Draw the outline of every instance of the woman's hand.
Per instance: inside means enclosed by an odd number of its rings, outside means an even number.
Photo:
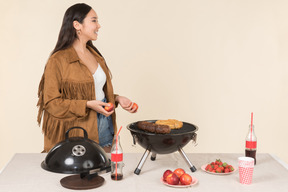
[[[98,113],[100,113],[107,117],[114,113],[114,108],[112,111],[108,112],[104,109],[105,106],[109,106],[109,104],[101,101],[95,100],[89,100],[91,101],[87,101],[87,108],[89,108],[97,112]]]
[[[132,108],[134,103],[132,102],[131,101],[131,100],[123,96],[117,96],[116,99],[116,101],[120,104],[123,109],[131,113],[134,113],[138,110],[136,108]]]

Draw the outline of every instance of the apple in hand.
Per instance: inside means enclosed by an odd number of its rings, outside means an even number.
[[[174,173],[170,170],[166,170],[163,174],[163,180],[166,181],[167,176],[171,174],[172,173]]]
[[[181,175],[180,178],[180,183],[183,185],[190,185],[192,182],[192,177],[188,174],[185,173]]]
[[[106,103],[110,105],[109,106],[105,106],[104,108],[107,112],[111,112],[114,108],[114,105],[113,104],[109,102],[110,103]]]
[[[133,103],[132,109],[135,109],[136,108],[135,112],[136,111],[138,110],[138,105],[135,103]]]
[[[179,184],[179,180],[180,180],[178,176],[174,173],[169,174],[166,178],[166,182],[171,185],[178,185]]]
[[[186,172],[181,168],[178,168],[174,170],[174,172],[180,179],[181,175],[182,175]]]

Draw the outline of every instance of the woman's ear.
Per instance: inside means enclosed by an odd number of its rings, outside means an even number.
[[[81,24],[77,21],[73,21],[73,26],[76,30],[80,30],[81,26]]]

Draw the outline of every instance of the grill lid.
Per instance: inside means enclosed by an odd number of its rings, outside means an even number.
[[[105,152],[97,143],[89,139],[86,130],[81,127],[73,127],[66,131],[65,140],[55,145],[48,153],[44,161],[42,162],[41,167],[46,170],[51,172],[71,174],[88,173],[92,171],[94,172],[99,172],[104,170],[109,171],[111,167],[110,165],[110,161]],[[69,137],[69,132],[74,129],[82,129],[84,133],[84,137]]]

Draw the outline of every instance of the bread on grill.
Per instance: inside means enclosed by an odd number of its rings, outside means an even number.
[[[160,125],[167,125],[172,129],[179,129],[183,127],[183,122],[179,121],[175,119],[170,119],[166,120],[159,120],[155,122],[155,124]]]

